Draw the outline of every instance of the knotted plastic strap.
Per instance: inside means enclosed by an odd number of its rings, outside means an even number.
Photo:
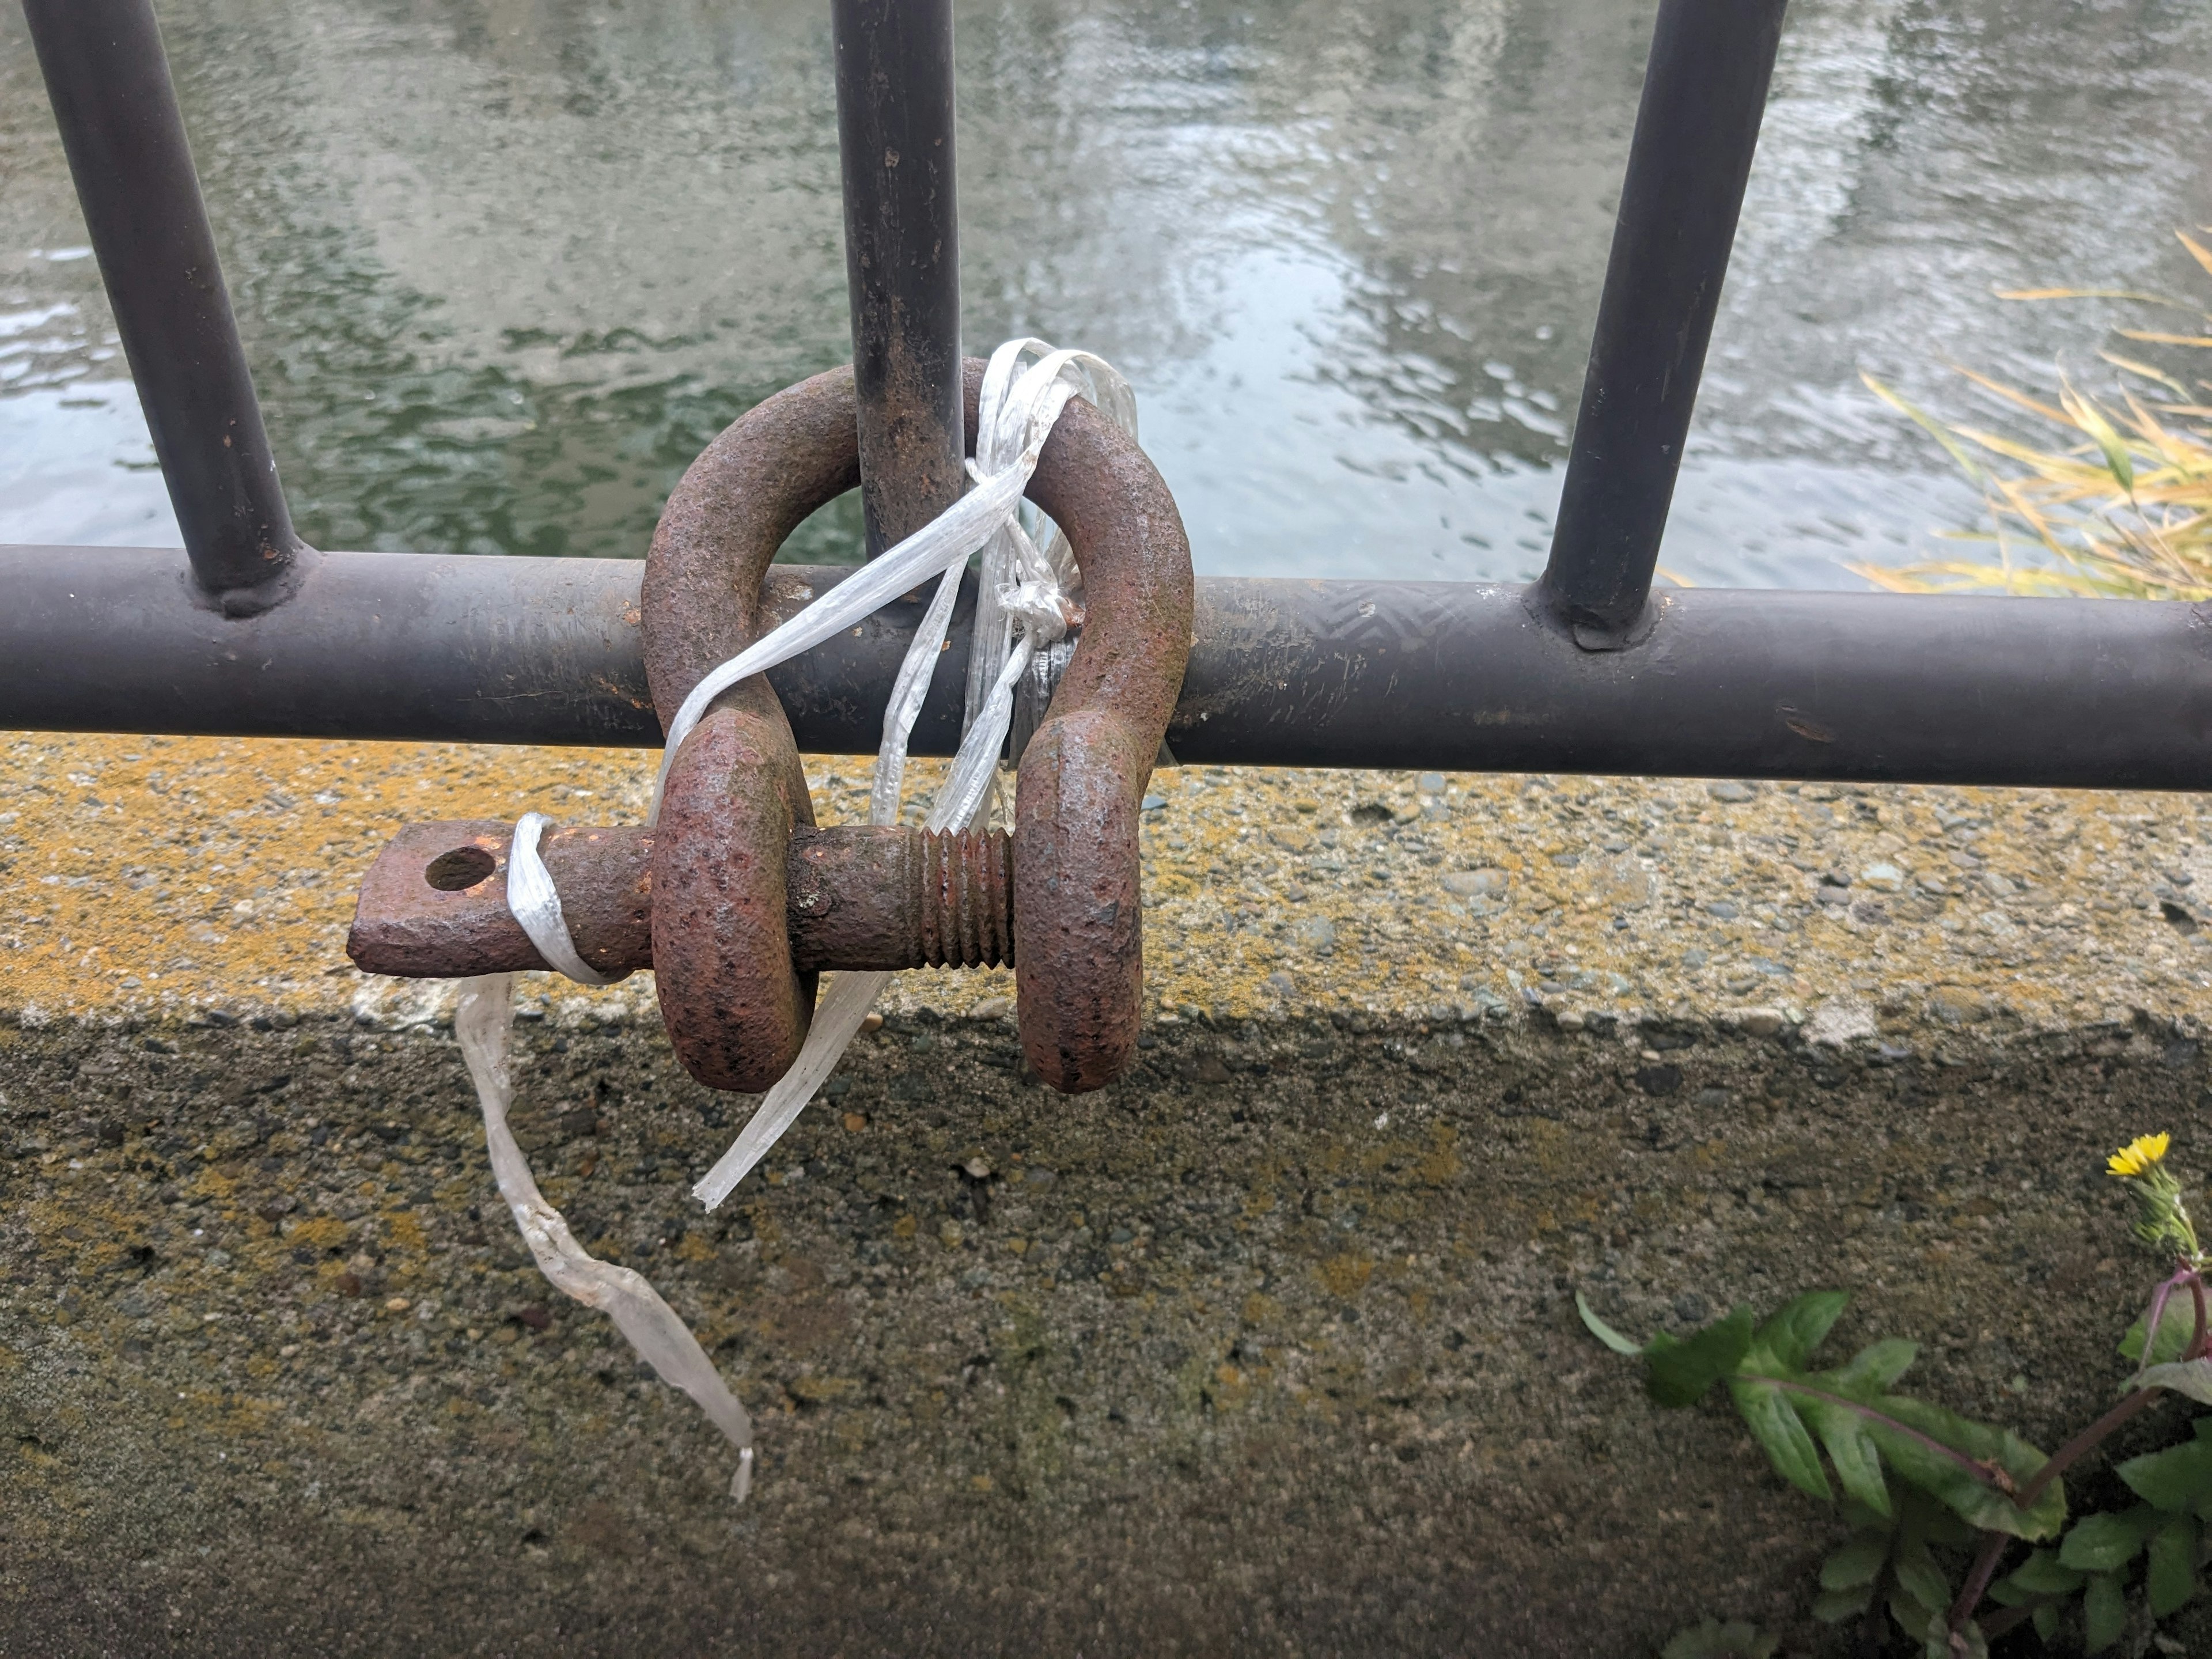
[[[493,975],[464,981],[455,1014],[456,1036],[478,1092],[495,1181],[543,1275],[564,1294],[608,1314],[638,1354],[667,1382],[690,1395],[739,1452],[730,1489],[732,1498],[742,1502],[749,1491],[754,1456],[751,1419],[683,1322],[644,1278],[629,1267],[599,1261],[575,1242],[563,1216],[544,1199],[506,1119],[514,1096],[507,1048],[512,1025],[512,975]]]
[[[628,975],[604,976],[581,959],[567,926],[558,893],[539,852],[540,836],[551,822],[544,814],[531,811],[517,821],[512,838],[506,891],[509,911],[548,964],[574,981],[592,987],[606,987]]]
[[[931,832],[971,828],[990,801],[1012,716],[1014,689],[1038,647],[1061,638],[1078,612],[1066,579],[1073,568],[1056,526],[1041,550],[1021,523],[1020,497],[1053,427],[1069,398],[1083,392],[1133,437],[1134,398],[1123,378],[1101,358],[1028,338],[1002,343],[988,361],[981,391],[976,458],[967,467],[977,487],[936,520],[702,681],[672,723],[662,777],[681,739],[720,690],[806,647],[777,647],[780,635],[816,642],[851,624],[914,585],[905,570],[942,571],[939,586],[903,659],[886,715],[871,795],[870,823],[884,826],[897,822],[908,738],[940,653],[966,557],[981,544],[984,574],[974,628],[964,738],[926,822]],[[711,1212],[786,1133],[833,1070],[890,976],[887,972],[836,973],[817,1008],[798,1058],[693,1192]],[[903,561],[898,579],[874,581],[866,609],[836,610],[833,620],[803,626],[895,560]]]
[[[870,823],[892,825],[899,817],[908,742],[946,636],[965,560],[981,547],[983,556],[960,748],[926,822],[933,832],[970,828],[991,801],[1011,720],[1014,689],[1036,653],[1081,621],[1071,549],[1055,525],[1040,548],[1022,523],[1023,494],[1057,417],[1073,396],[1084,395],[1133,439],[1135,400],[1125,380],[1102,358],[1028,338],[1003,343],[990,358],[981,388],[976,458],[967,464],[976,487],[933,520],[699,681],[671,721],[647,822],[655,823],[668,772],[682,744],[720,693],[841,633],[934,574],[939,583],[893,684],[871,792]],[[592,1258],[574,1243],[562,1216],[544,1200],[505,1121],[513,1092],[507,1058],[513,975],[465,981],[455,1026],[482,1103],[495,1178],[543,1273],[563,1292],[606,1312],[663,1379],[689,1393],[741,1450],[732,1495],[744,1498],[752,1466],[750,1420],[687,1328],[640,1274]],[[692,1190],[714,1209],[779,1139],[830,1075],[891,976],[887,971],[834,974],[793,1066],[769,1091],[733,1144]],[[533,811],[517,821],[506,884],[510,909],[550,966],[587,987],[610,984],[577,954],[538,843],[549,819]]]

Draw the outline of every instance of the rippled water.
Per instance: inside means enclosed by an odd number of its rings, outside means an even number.
[[[1182,505],[1203,570],[1516,577],[1541,567],[1651,22],[1644,0],[1006,0],[960,12],[964,315],[971,349],[1024,331],[1106,352],[1139,386],[1146,443]],[[287,488],[303,534],[320,546],[638,555],[667,487],[716,428],[771,390],[848,356],[826,5],[772,0],[173,0],[161,8],[190,128]],[[2185,289],[2191,270],[2169,232],[2212,219],[2212,8],[2076,0],[1802,0],[1793,13],[1663,562],[1701,582],[1853,586],[1840,560],[1899,557],[1975,505],[1932,449],[1859,387],[1862,368],[1965,407],[1942,358],[2033,378],[2061,356],[2091,366],[2106,312],[1998,302],[1991,287],[2027,282]],[[16,9],[0,7],[0,540],[175,540]],[[794,554],[848,557],[858,512],[818,514]]]

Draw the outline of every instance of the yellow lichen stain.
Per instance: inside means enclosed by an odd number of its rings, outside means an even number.
[[[714,1247],[705,1234],[698,1231],[690,1231],[684,1234],[676,1247],[675,1253],[682,1260],[696,1262],[712,1260],[714,1255]]]
[[[155,1011],[234,1003],[304,1007],[329,1002],[331,979],[356,979],[342,948],[358,876],[391,833],[405,822],[433,817],[512,816],[514,794],[551,799],[579,770],[637,772],[641,757],[609,751],[501,750],[485,747],[41,734],[14,739],[0,794],[11,816],[0,846],[23,874],[0,908],[0,999],[52,1013],[78,1013],[123,1005]]]
[[[1460,1175],[1462,1166],[1456,1151],[1456,1130],[1450,1125],[1438,1124],[1432,1132],[1431,1150],[1423,1157],[1418,1169],[1419,1178],[1425,1184],[1433,1187],[1446,1186]]]
[[[286,1232],[287,1238],[297,1245],[321,1249],[335,1249],[343,1245],[349,1236],[347,1224],[333,1216],[317,1216],[301,1219],[290,1224]]]
[[[1279,1317],[1280,1307],[1274,1298],[1257,1291],[1248,1294],[1243,1300],[1240,1312],[1243,1322],[1248,1326],[1261,1327],[1273,1323]]]
[[[911,1212],[900,1215],[892,1224],[891,1231],[894,1237],[904,1240],[910,1240],[916,1237],[918,1231],[918,1220]]]
[[[1223,1362],[1213,1371],[1204,1394],[1218,1411],[1237,1411],[1245,1407],[1251,1398],[1256,1378],[1236,1364]]]
[[[1986,821],[1978,848],[1992,871],[2033,878],[2041,902],[2080,906],[2063,947],[2008,962],[1996,896],[1952,870],[1929,795],[1902,790],[1834,801],[1763,786],[1744,802],[1718,802],[1700,782],[1450,775],[1431,811],[1403,774],[1163,767],[1148,787],[1167,804],[1144,817],[1146,994],[1155,1015],[1240,1019],[1291,1007],[1419,1014],[1478,997],[1518,1003],[1498,946],[1542,915],[1551,929],[1541,949],[1596,975],[1565,999],[1576,1011],[1627,1012],[1684,998],[1723,1008],[1751,997],[1810,1008],[1869,972],[1905,980],[1913,1018],[1929,1000],[1918,965],[1932,959],[1977,1012],[1996,1003],[2027,1028],[2071,1026],[2145,997],[2193,1003],[2192,952],[2154,929],[2146,945],[2136,913],[2094,908],[2119,866],[2154,881],[2155,843],[2186,824],[2187,799],[2086,791],[2051,813],[2045,795],[1995,790],[1942,792]],[[641,751],[23,733],[0,769],[0,850],[15,876],[0,901],[0,1005],[40,1018],[134,1012],[183,1019],[198,1007],[313,1011],[395,993],[352,969],[343,951],[360,876],[398,827],[428,818],[511,817],[533,805],[574,822],[641,820],[653,761]],[[1759,914],[1778,902],[1807,911],[1811,879],[1762,849],[1783,835],[1813,839],[1823,861],[1857,872],[1879,860],[1943,884],[1942,920],[1969,924],[1954,949],[1908,890],[1877,937],[1841,907],[1805,914],[1790,981],[1740,993],[1729,981],[1735,960],[1773,950]],[[1613,904],[1598,890],[1644,856],[1596,857],[1613,803],[1663,811],[1668,856],[1650,861],[1650,914],[1733,895],[1744,914],[1699,923],[1713,935],[1711,967],[1684,971],[1675,929],[1614,929]],[[1010,975],[902,975],[889,1000],[955,1012],[1011,992]],[[863,821],[869,778],[862,759],[809,757],[806,767],[820,822]],[[1481,868],[1509,877],[1483,949],[1470,952],[1464,897],[1442,878]],[[2093,1006],[2098,954],[2122,948],[2140,965],[2140,985]],[[919,762],[908,783],[909,805],[925,799],[943,763]],[[648,975],[604,997],[650,1000]],[[1579,866],[1523,856],[1534,848],[1577,854]],[[1368,878],[1377,862],[1395,871],[1388,884]],[[1333,941],[1300,934],[1326,922]]]
[[[230,1197],[236,1190],[238,1182],[235,1177],[224,1175],[216,1167],[210,1166],[200,1173],[191,1189],[198,1195],[220,1200]]]
[[[1328,1294],[1341,1299],[1350,1299],[1364,1289],[1376,1269],[1373,1258],[1348,1253],[1330,1256],[1320,1264],[1318,1273],[1322,1286]]]
[[[387,1240],[400,1249],[410,1252],[421,1252],[428,1248],[428,1240],[421,1224],[410,1211],[393,1211],[386,1213],[383,1218],[384,1230]]]
[[[1546,1118],[1526,1119],[1527,1131],[1522,1155],[1530,1168],[1548,1178],[1558,1179],[1579,1171],[1579,1157],[1575,1138],[1565,1125]]]

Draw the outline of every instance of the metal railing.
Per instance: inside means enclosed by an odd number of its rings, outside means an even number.
[[[1662,0],[1547,570],[1534,585],[1200,580],[1192,659],[1168,744],[1182,762],[2191,789],[2212,788],[2212,608],[2172,602],[1650,588],[1775,58],[1784,0]],[[641,660],[636,562],[315,551],[294,535],[222,277],[149,0],[23,0],[33,40],[186,550],[0,547],[0,726],[19,728],[648,745],[660,742]],[[933,515],[962,487],[951,0],[832,0],[866,519],[871,553]],[[770,676],[804,750],[868,751],[917,607],[897,606]],[[915,733],[917,753],[951,752],[965,665],[957,647]],[[780,615],[848,573],[779,566],[769,585]]]

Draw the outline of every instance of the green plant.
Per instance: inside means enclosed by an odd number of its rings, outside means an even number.
[[[1812,1359],[1848,1303],[1844,1292],[1822,1290],[1797,1297],[1761,1322],[1745,1306],[1683,1338],[1662,1333],[1641,1343],[1623,1335],[1577,1295],[1584,1325],[1610,1349],[1643,1362],[1648,1395],[1662,1408],[1691,1407],[1720,1383],[1777,1472],[1811,1498],[1841,1504],[1850,1536],[1823,1564],[1813,1614],[1828,1623],[1856,1622],[1862,1651],[1881,1652],[1893,1626],[1931,1659],[1986,1656],[1990,1642],[2027,1622],[2048,1643],[2071,1624],[2092,1655],[2113,1646],[2132,1617],[2163,1619],[2197,1595],[2212,1508],[2212,1417],[2200,1419],[2180,1444],[2124,1461],[2113,1471],[2139,1500],[2120,1510],[2085,1514],[2069,1527],[2063,1475],[2166,1392],[2212,1405],[2212,1358],[2208,1358],[2207,1261],[2160,1134],[2140,1137],[2109,1158],[2107,1170],[2130,1194],[2136,1238],[2174,1264],[2118,1346],[2134,1367],[2119,1401],[2048,1457],[2009,1431],[1894,1391],[1917,1354],[1915,1344],[1891,1337],[1868,1345],[1840,1365],[1815,1370]],[[1758,1632],[1708,1622],[1669,1644],[1668,1657],[1757,1651]]]
[[[2209,380],[2185,381],[2154,365],[2107,351],[2099,355],[2145,390],[2124,387],[2111,404],[2062,381],[2056,405],[1965,369],[1966,379],[2066,434],[2066,447],[2052,451],[1992,431],[1939,421],[1869,374],[1862,377],[1872,391],[1929,433],[1984,494],[1991,528],[1968,538],[1995,542],[1996,560],[1938,560],[1902,567],[1853,566],[1857,573],[1887,588],[1910,592],[1994,589],[2018,593],[2203,599],[2212,596],[2212,434]],[[2115,298],[2202,313],[2199,306],[2154,295],[2108,290],[2041,289],[2008,291],[1999,297],[2026,301]],[[2123,339],[2185,351],[2212,349],[2212,315],[2203,315],[2200,332],[2124,328]],[[2212,272],[2212,250],[2185,234],[2179,239],[2207,272]],[[2022,550],[2038,556],[2020,562]]]

